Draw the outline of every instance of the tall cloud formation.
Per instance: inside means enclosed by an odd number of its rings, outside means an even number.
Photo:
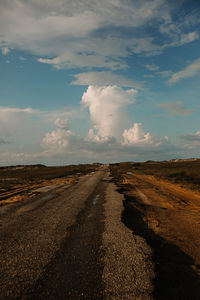
[[[135,95],[137,94],[137,90],[134,89],[124,90],[116,86],[109,86],[103,87],[89,86],[86,92],[83,94],[81,103],[85,106],[89,108],[90,118],[95,128],[90,129],[88,137],[91,140],[102,142],[107,141],[112,138],[119,139],[122,134],[123,126],[125,126],[127,119],[125,107],[129,105],[135,103]]]
[[[24,108],[26,109],[2,107],[0,109],[1,120],[0,141],[2,151],[0,155],[0,164],[25,162],[34,163],[39,162],[58,163],[58,161],[71,163],[75,162],[108,161],[117,161],[123,159],[147,158],[152,159],[159,153],[171,151],[172,147],[167,137],[163,139],[144,131],[141,123],[134,123],[132,128],[126,124],[128,117],[126,110],[127,106],[134,104],[137,91],[133,89],[124,90],[116,86],[97,87],[93,86],[89,86],[82,98],[82,105],[89,107],[90,116],[93,127],[89,130],[89,134],[85,133],[84,137],[78,136],[73,129],[69,129],[68,119],[69,113],[64,111],[45,112],[34,110],[30,108]],[[32,130],[38,126],[36,131],[40,132],[42,149],[38,148],[39,144],[38,136],[33,139]],[[5,134],[11,128],[15,128],[16,132],[10,132],[12,139],[11,144],[9,140],[5,142]],[[32,143],[29,148],[24,147],[23,140],[31,137],[32,135]],[[53,117],[55,128],[51,131],[48,130],[51,124]],[[20,123],[21,119],[23,124],[18,128],[17,124]],[[15,144],[12,137],[17,135]],[[10,126],[10,120],[15,123]],[[48,123],[46,131],[44,125]],[[20,131],[21,137],[18,136]]]
[[[41,145],[44,150],[43,155],[45,157],[57,156],[64,157],[70,155],[77,157],[98,159],[109,159],[117,158],[121,155],[124,157],[128,157],[152,153],[155,151],[163,151],[171,147],[167,136],[163,139],[145,132],[141,123],[134,123],[132,127],[128,129],[128,113],[126,109],[129,105],[134,104],[137,93],[137,90],[133,89],[125,90],[117,86],[94,86],[90,85],[82,97],[81,103],[84,107],[89,108],[90,120],[93,126],[86,137],[79,137],[74,132],[69,129],[67,119],[59,117],[55,119],[54,123],[57,128],[54,130],[45,134]]]

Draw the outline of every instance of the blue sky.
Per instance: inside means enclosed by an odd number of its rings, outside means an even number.
[[[200,5],[199,1],[135,0],[100,0],[78,0],[2,0],[0,4],[0,146],[0,165],[28,163],[44,163],[50,165],[91,162],[110,162],[131,160],[142,161],[150,159],[161,160],[177,158],[199,157],[200,135],[199,113],[200,77]]]

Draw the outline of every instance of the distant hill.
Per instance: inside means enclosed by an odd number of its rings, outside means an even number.
[[[37,168],[42,168],[46,167],[44,168],[48,167],[42,164],[36,164],[34,165],[22,165],[6,166],[0,167],[1,171],[3,169],[9,170],[11,169],[14,170],[12,169],[18,170],[22,169]]]

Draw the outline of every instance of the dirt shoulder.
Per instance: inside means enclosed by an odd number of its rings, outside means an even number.
[[[189,189],[182,188],[178,185],[163,180],[159,180],[152,176],[148,175],[141,175],[135,174],[132,176],[125,175],[124,180],[122,184],[130,184],[133,188],[128,193],[129,196],[136,196],[140,199],[141,203],[145,205],[146,222],[150,228],[167,240],[177,245],[182,250],[194,259],[194,265],[200,265],[200,194],[194,192]]]
[[[155,265],[156,278],[154,282],[155,288],[154,295],[156,299],[200,299],[200,208],[200,197],[199,193],[164,180],[160,180],[151,175],[138,174],[133,172],[115,178],[126,199],[124,203],[125,208],[123,218],[124,222],[128,228],[132,229],[134,233],[144,238],[154,252],[153,258]]]

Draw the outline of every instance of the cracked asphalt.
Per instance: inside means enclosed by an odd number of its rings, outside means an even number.
[[[115,185],[112,181],[107,166],[88,176],[83,176],[73,185],[61,190],[51,190],[42,197],[25,202],[1,207],[0,216],[0,299],[153,299],[153,292],[154,266],[152,262],[152,250],[142,237],[132,234],[132,230],[125,226],[121,219],[123,208],[123,195],[119,194]]]

